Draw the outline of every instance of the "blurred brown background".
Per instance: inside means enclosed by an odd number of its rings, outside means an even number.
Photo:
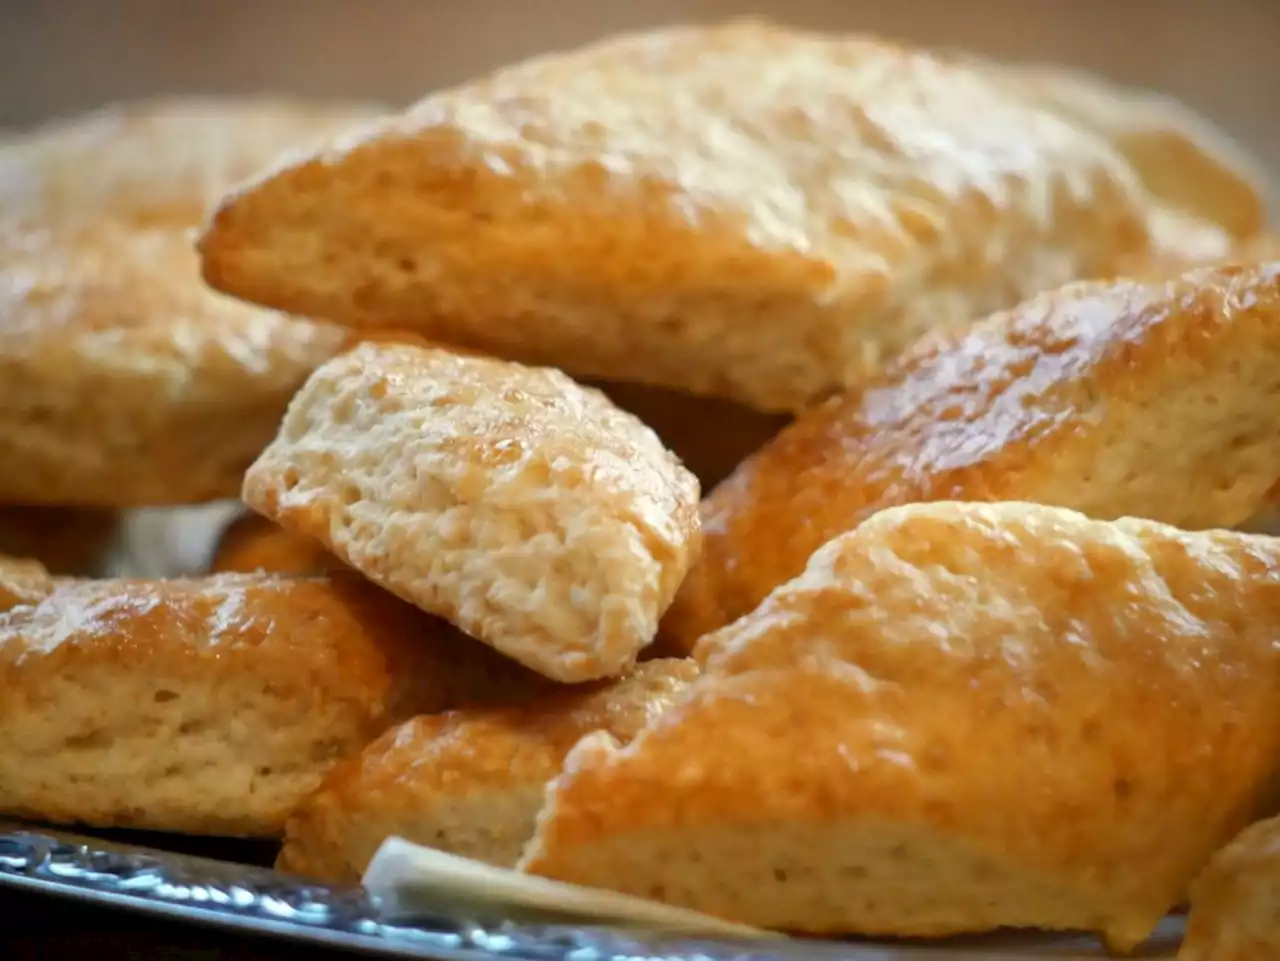
[[[866,30],[1013,59],[1045,59],[1087,66],[1115,79],[1171,91],[1218,121],[1280,173],[1280,0],[779,0],[770,4],[719,0],[201,0],[0,0],[0,126],[16,125],[115,99],[168,91],[229,92],[277,91],[407,100],[500,63],[552,48],[574,45],[611,31],[673,21],[715,19],[751,11],[803,25]]]

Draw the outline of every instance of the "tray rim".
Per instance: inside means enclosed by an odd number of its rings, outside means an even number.
[[[850,961],[1070,961],[1102,958],[1086,936],[1015,934],[930,945],[882,942],[795,940],[778,942],[701,939],[604,926],[528,925],[460,916],[444,905],[439,912],[388,915],[362,888],[318,884],[264,867],[100,838],[34,822],[0,817],[0,890],[23,891],[251,937],[277,939],[371,956],[431,958],[440,961],[594,961],[625,956],[630,961],[824,961],[838,957]],[[1171,917],[1164,922],[1150,946],[1132,958],[1173,958],[1183,919]]]

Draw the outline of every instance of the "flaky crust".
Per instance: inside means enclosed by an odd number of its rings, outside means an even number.
[[[219,536],[209,566],[212,573],[261,571],[272,573],[299,575],[316,574],[341,569],[345,566],[318,542],[312,539],[286,530],[256,513],[244,513],[232,519]]]
[[[1148,244],[1145,193],[1129,166],[1100,138],[1028,103],[970,66],[873,38],[823,36],[745,20],[725,25],[659,29],[537,59],[425,99],[405,114],[334,141],[310,157],[283,165],[224,200],[200,239],[205,276],[214,287],[265,304],[358,326],[381,325],[390,317],[445,341],[595,379],[639,381],[734,399],[766,411],[792,411],[857,380],[931,327],[969,320],[1071,279],[1107,272],[1122,254]]]
[[[292,402],[277,438],[245,475],[243,500],[262,515],[326,545],[339,559],[424,609],[440,615],[519,662],[557,681],[575,682],[622,674],[655,635],[658,623],[698,549],[698,484],[649,429],[596,392],[555,371],[412,345],[365,343],[319,368]]]
[[[337,760],[358,751],[386,728],[415,714],[523,694],[544,682],[355,575],[288,579],[269,575],[223,575],[168,581],[101,580],[65,583],[32,605],[14,607],[0,618],[0,810],[7,814],[54,821],[196,833],[264,835],[279,833],[288,814]]]
[[[256,173],[284,153],[299,150],[348,127],[378,116],[379,109],[369,105],[266,98],[173,97],[113,104],[80,116],[62,118],[0,140],[0,216],[44,229],[101,220],[137,227],[187,228],[200,223],[211,201],[233,184]]]
[[[1004,926],[1096,930],[1122,950],[1143,940],[1216,849],[1271,802],[1280,744],[1275,621],[1280,608],[1280,540],[1225,532],[1188,533],[1138,520],[1094,521],[1064,509],[1024,504],[937,503],[884,510],[817,553],[802,576],[775,591],[760,608],[704,641],[704,673],[681,701],[623,750],[597,735],[577,745],[554,784],[523,867],[534,873],[660,899],[749,924],[805,932],[935,936]]]
[[[314,367],[337,352],[347,340],[342,330],[266,311],[209,291],[201,281],[188,235],[175,229],[135,230],[106,223],[68,231],[0,231],[0,464],[0,502],[93,506],[181,505],[237,495],[245,469],[270,441],[290,398]]]
[[[815,549],[885,507],[916,502],[1023,500],[1068,507],[1099,518],[1143,516],[1185,528],[1231,527],[1255,514],[1280,474],[1280,436],[1274,429],[1274,411],[1280,399],[1280,262],[1244,267],[1203,268],[1167,281],[1083,283],[1045,294],[969,329],[925,339],[864,388],[835,399],[801,416],[703,502],[704,547],[663,626],[668,649],[685,653],[699,636],[751,610],[771,589],[799,573]]]
[[[384,734],[358,756],[338,765],[289,820],[277,868],[327,882],[358,882],[381,841],[392,836],[502,866],[512,866],[532,834],[547,782],[559,773],[565,755],[583,735],[601,729],[624,743],[661,714],[698,674],[693,661],[669,659],[646,662],[619,680],[549,690],[521,706],[460,709],[439,715],[418,717]]]
[[[1280,956],[1280,925],[1277,921],[1277,907],[1280,903],[1280,819],[1270,819],[1252,825],[1214,856],[1193,887],[1185,937],[1177,961],[1271,961]]]

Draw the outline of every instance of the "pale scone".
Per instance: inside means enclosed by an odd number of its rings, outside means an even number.
[[[924,501],[1025,501],[1064,506],[1098,518],[1141,516],[1189,529],[1234,526],[1257,512],[1280,475],[1280,436],[1274,415],[1280,400],[1280,265],[1280,261],[1262,265],[1197,269],[1170,280],[1078,283],[1037,297],[971,328],[925,338],[866,385],[803,414],[702,502],[704,546],[664,624],[666,650],[685,654],[698,637],[750,611],[775,587],[799,573],[815,549],[885,507]]]
[[[278,435],[244,477],[243,501],[281,526],[319,541],[345,563],[427,611],[439,614],[511,658],[556,681],[577,682],[622,674],[649,642],[699,546],[698,483],[648,428],[593,389],[582,387],[561,372],[408,344],[364,343],[319,368],[291,403]]]
[[[1103,138],[1025,100],[971,65],[872,37],[822,35],[744,20],[721,25],[662,28],[528,61],[456,88],[432,94],[411,109],[290,160],[225,198],[200,239],[205,276],[215,287],[263,304],[364,328],[394,318],[439,340],[597,380],[633,380],[733,399],[765,411],[790,412],[856,381],[930,328],[970,320],[1068,280],[1108,272],[1118,257],[1148,244],[1146,191],[1129,165]]]
[[[264,572],[301,575],[322,573],[341,569],[345,566],[315,540],[287,530],[257,514],[243,513],[233,518],[219,534],[209,565],[210,572]]]
[[[1185,938],[1177,961],[1274,961],[1280,957],[1280,817],[1254,823],[1217,853],[1193,886]]]
[[[55,580],[38,560],[0,555],[0,613],[18,606],[36,603],[53,591],[56,585]]]
[[[356,757],[340,763],[289,819],[277,868],[327,882],[358,882],[379,844],[392,836],[500,866],[513,866],[533,832],[547,783],[559,773],[565,755],[582,736],[602,729],[623,744],[659,715],[698,674],[691,660],[672,659],[648,661],[620,679],[552,690],[517,707],[463,708],[435,716],[420,716],[387,732]]]
[[[338,352],[347,340],[342,330],[267,311],[212,292],[203,285],[188,236],[174,229],[133,230],[105,223],[90,227],[46,232],[0,230],[0,465],[0,502],[115,507],[197,503],[237,495],[245,469],[272,438],[290,398],[317,365]]]
[[[1189,533],[1143,520],[1095,521],[1061,507],[947,502],[886,509],[818,551],[802,575],[778,589],[758,609],[703,641],[704,672],[676,704],[624,748],[599,733],[577,744],[552,788],[521,867],[535,874],[656,899],[751,925],[807,933],[933,937],[1007,927],[1096,931],[1121,951],[1142,941],[1222,843],[1271,804],[1280,763],[1280,657],[1275,642],[1280,605],[1280,540],[1221,531]]]
[[[112,104],[85,114],[59,118],[27,131],[17,132],[0,142],[0,219],[15,219],[44,229],[101,220],[136,226],[194,227],[202,220],[211,201],[230,186],[258,172],[280,156],[379,115],[381,109],[370,105],[270,98],[181,96]]]
[[[418,714],[491,699],[501,702],[538,691],[545,682],[355,575],[308,578],[242,575],[163,581],[111,580],[71,582],[0,616],[0,813],[49,821],[203,834],[275,835],[298,802],[317,786],[335,762],[358,751],[390,726]]]

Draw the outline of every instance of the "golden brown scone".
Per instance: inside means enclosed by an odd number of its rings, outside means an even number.
[[[501,866],[513,866],[533,832],[547,783],[559,773],[565,755],[582,736],[601,729],[624,743],[664,711],[697,675],[696,664],[686,659],[648,661],[623,678],[550,691],[520,706],[460,709],[439,715],[418,717],[385,733],[358,756],[340,763],[289,819],[277,868],[326,882],[358,882],[381,841],[392,836]]]
[[[278,436],[244,477],[243,501],[283,527],[319,541],[350,566],[424,609],[442,616],[520,663],[556,681],[576,682],[623,674],[656,633],[657,625],[698,549],[698,482],[639,420],[560,372],[413,345],[364,343],[319,368],[291,403]]]
[[[601,390],[617,405],[642,420],[700,481],[701,490],[709,490],[725,478],[748,456],[777,434],[790,420],[784,416],[767,414],[730,401],[712,397],[703,397],[644,384],[615,382],[598,382],[590,384]]]
[[[210,565],[211,572],[266,572],[298,575],[323,573],[344,568],[343,564],[315,540],[286,530],[257,514],[245,513],[234,518],[219,536]]]
[[[478,700],[512,698],[539,689],[544,682],[353,574],[308,578],[242,574],[169,581],[87,580],[61,586],[34,606],[14,607],[0,618],[0,811],[45,820],[204,834],[271,835],[282,830],[286,816],[338,759],[358,751],[395,722]]]
[[[722,25],[663,28],[529,61],[455,89],[433,94],[408,111],[273,170],[225,199],[200,239],[205,276],[214,287],[257,302],[356,326],[381,325],[389,316],[438,340],[599,380],[637,381],[733,399],[764,411],[792,412],[862,377],[929,328],[969,320],[1071,279],[1108,271],[1121,254],[1147,246],[1146,193],[1128,164],[1103,140],[1027,102],[973,67],[871,37],[821,35],[745,20]]]
[[[1224,131],[1176,99],[1151,91],[1117,86],[1086,72],[1057,66],[988,64],[986,68],[1008,83],[1010,90],[1107,140],[1134,168],[1157,205],[1220,227],[1235,241],[1257,235],[1267,221],[1267,199],[1261,165]]]
[[[702,502],[704,546],[664,624],[665,650],[685,653],[700,635],[752,610],[775,586],[798,574],[817,547],[885,507],[916,502],[1021,500],[1065,506],[1099,518],[1142,516],[1189,529],[1233,526],[1255,513],[1280,475],[1280,437],[1274,413],[1280,400],[1280,262],[1251,267],[1203,268],[1170,281],[1082,283],[1043,295],[963,331],[926,338],[862,389],[834,399],[800,417]]]
[[[341,349],[347,337],[340,329],[269,312],[209,291],[201,281],[188,236],[177,230],[137,231],[106,223],[72,231],[0,233],[0,464],[0,502],[114,507],[194,503],[236,495],[245,469],[272,438],[290,398],[314,367]]]
[[[112,510],[7,505],[0,507],[0,553],[36,559],[52,573],[62,575],[92,576],[101,573],[121,528],[122,518],[120,513]]]
[[[16,606],[36,603],[55,589],[55,582],[45,567],[38,560],[0,555],[0,614]]]
[[[1215,855],[1194,885],[1185,938],[1177,961],[1275,961],[1280,955],[1280,821],[1274,818],[1253,824]]]
[[[175,97],[113,104],[80,116],[60,118],[0,142],[0,218],[21,220],[45,227],[103,220],[135,226],[191,227],[201,222],[211,201],[233,184],[258,172],[278,157],[378,115],[379,109],[368,105],[268,98]]]
[[[1274,641],[1280,605],[1280,540],[1219,531],[1195,534],[1140,520],[1094,521],[1069,510],[1025,504],[936,503],[885,510],[822,548],[801,576],[775,591],[759,609],[705,640],[704,674],[673,708],[624,748],[597,734],[577,744],[552,788],[522,866],[535,874],[650,897],[753,925],[807,933],[938,936],[1006,927],[1096,930],[1120,950],[1142,941],[1216,849],[1267,804],[1280,762],[1280,660]]]

